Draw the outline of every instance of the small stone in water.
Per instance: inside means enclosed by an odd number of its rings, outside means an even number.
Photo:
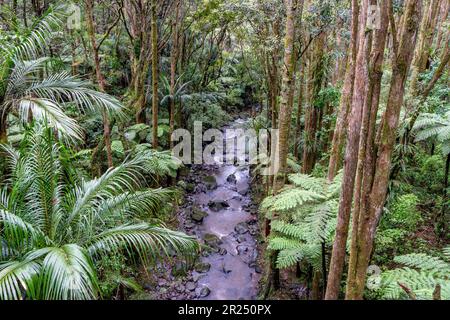
[[[209,271],[211,266],[209,263],[198,263],[197,265],[196,263],[194,270],[197,272],[201,273],[205,273]]]
[[[202,289],[198,291],[197,295],[201,298],[205,298],[205,297],[209,296],[210,292],[211,292],[209,288],[207,287],[203,287]]]
[[[197,285],[193,282],[188,282],[186,285],[186,289],[190,291],[194,291],[196,289]]]
[[[238,234],[244,234],[248,232],[249,231],[248,228],[247,223],[243,222],[236,225],[235,230]]]

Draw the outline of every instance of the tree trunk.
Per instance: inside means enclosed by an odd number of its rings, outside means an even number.
[[[286,26],[285,47],[283,72],[280,107],[278,125],[279,132],[276,156],[275,160],[278,164],[279,171],[275,176],[273,190],[274,194],[277,194],[280,189],[284,186],[287,167],[287,157],[289,150],[289,136],[288,138],[292,118],[293,100],[293,95],[295,83],[295,73],[296,61],[294,51],[295,27],[295,21],[297,6],[297,0],[285,0],[287,12]]]
[[[85,0],[87,28],[91,44],[94,61],[96,77],[99,88],[101,92],[105,92],[105,85],[106,87],[105,79],[101,71],[100,61],[99,56],[99,49],[96,42],[95,34],[94,15],[93,10],[94,0]],[[102,109],[102,115],[104,136],[104,140],[106,149],[108,165],[109,168],[113,167],[113,161],[111,144],[110,125],[108,115],[106,110]],[[99,149],[98,152],[102,152]]]
[[[169,112],[170,116],[169,120],[170,130],[169,135],[170,145],[170,149],[172,149],[174,144],[171,138],[173,132],[175,127],[175,119],[176,109],[175,92],[176,74],[178,55],[179,55],[178,42],[179,44],[178,28],[179,12],[180,10],[181,0],[179,0],[176,6],[175,17],[173,18],[172,29],[172,42],[171,57],[170,76],[171,74],[170,83],[170,95],[171,95]]]
[[[297,10],[297,0],[285,0],[286,12],[286,29],[284,55],[284,63],[282,83],[280,108],[278,125],[279,130],[277,147],[275,153],[275,159],[276,167],[280,169],[275,174],[273,182],[273,193],[277,194],[284,185],[287,166],[287,157],[289,149],[289,133],[292,115],[294,87],[295,85],[295,71],[296,61],[294,51],[294,43],[296,26],[295,22]],[[279,289],[280,280],[279,278],[280,272],[276,265],[278,255],[275,251],[271,253],[271,263],[269,276],[273,278],[267,282],[272,284],[275,290]]]
[[[339,294],[346,253],[346,247],[353,196],[358,155],[362,117],[367,80],[367,55],[368,41],[366,31],[367,16],[369,1],[363,0],[359,17],[358,48],[359,48],[355,65],[355,79],[351,110],[349,121],[347,143],[345,154],[343,184],[340,199],[336,232],[332,252],[326,297],[327,300],[336,300]]]
[[[151,37],[152,59],[152,90],[153,94],[152,99],[152,122],[153,132],[152,147],[157,150],[158,144],[158,103],[159,105],[158,96],[158,59],[158,38],[157,21],[156,0],[151,0]]]
[[[439,9],[439,4],[440,0],[430,0],[429,6],[425,12],[422,19],[418,40],[412,64],[412,69],[410,89],[412,97],[417,95],[419,78],[420,74],[424,72],[427,68],[432,46],[434,33],[437,22],[437,20]]]
[[[390,88],[385,112],[379,133],[380,137],[376,139],[379,143],[374,167],[372,188],[361,211],[365,215],[360,218],[358,230],[351,236],[356,237],[356,249],[350,252],[350,261],[355,261],[351,271],[349,268],[348,283],[354,283],[354,287],[347,287],[346,299],[355,300],[362,299],[365,285],[366,274],[377,226],[382,214],[386,198],[392,155],[396,138],[399,121],[400,110],[403,103],[406,80],[414,51],[416,35],[419,23],[422,1],[408,0],[405,3],[404,24],[399,39],[397,51],[393,59],[393,70]]]
[[[324,50],[326,42],[326,33],[322,32],[314,41],[314,47],[310,58],[311,60],[309,67],[308,76],[309,79],[307,87],[308,97],[308,106],[305,113],[305,136],[302,165],[302,172],[306,174],[311,173],[314,168],[316,161],[318,148],[317,147],[317,134],[321,117],[321,108],[316,105],[316,100],[322,88],[322,84],[325,77],[324,54]]]
[[[304,71],[305,67],[303,65],[300,71],[300,75],[298,87],[298,97],[297,106],[298,106],[296,118],[295,138],[294,155],[297,159],[300,159],[300,155],[299,146],[300,140],[299,142],[301,131],[301,119],[303,108],[303,93]]]
[[[354,199],[352,230],[357,231],[365,213],[366,209],[364,202],[369,193],[373,181],[372,177],[373,171],[373,160],[376,156],[375,135],[375,129],[379,104],[383,71],[383,62],[389,23],[389,11],[392,10],[392,0],[381,0],[380,5],[380,28],[375,30],[372,50],[370,55],[367,93],[364,106],[361,131],[355,187],[354,190]],[[352,236],[351,251],[356,251],[358,245],[356,236]],[[349,274],[355,267],[355,261],[350,258],[349,265]],[[348,279],[347,288],[353,288],[355,285],[352,278]]]
[[[340,166],[340,158],[343,147],[343,143],[347,126],[351,103],[353,95],[353,91],[355,75],[355,65],[358,48],[358,44],[357,40],[358,32],[359,2],[358,0],[352,0],[352,16],[351,29],[352,31],[350,45],[348,52],[347,64],[344,82],[338,115],[334,132],[330,157],[328,173],[328,180],[332,181],[336,175]]]

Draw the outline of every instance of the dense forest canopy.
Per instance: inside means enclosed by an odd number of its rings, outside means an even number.
[[[449,0],[73,0],[0,0],[0,299],[327,299],[436,299],[450,299],[450,192]],[[243,129],[259,134],[267,132],[269,145],[265,160],[240,166],[235,163],[182,163],[170,152],[176,149],[178,129],[193,136],[199,122],[205,143],[213,129]],[[188,143],[203,148],[193,138]]]

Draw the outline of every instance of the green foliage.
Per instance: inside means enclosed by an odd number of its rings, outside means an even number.
[[[382,275],[382,287],[380,290],[384,298],[389,299],[406,299],[408,296],[399,284],[406,286],[419,299],[433,299],[433,293],[436,289],[437,284],[441,286],[441,299],[450,300],[450,280],[448,276],[450,273],[450,248],[443,249],[443,259],[425,254],[411,254],[397,257],[393,260],[399,264],[403,265],[404,267],[384,272]]]
[[[98,92],[91,88],[89,83],[71,75],[65,71],[54,73],[44,72],[50,69],[49,63],[50,59],[42,56],[52,33],[62,25],[61,20],[63,9],[50,7],[48,11],[34,23],[31,30],[25,30],[14,38],[8,41],[0,40],[3,45],[0,46],[0,112],[5,115],[13,114],[19,118],[22,123],[28,123],[30,119],[45,121],[51,126],[57,129],[58,134],[68,139],[82,140],[83,135],[81,127],[71,118],[64,113],[68,102],[75,104],[80,112],[106,110],[112,114],[121,115],[120,109],[121,105],[118,100],[104,93]]]
[[[61,155],[64,148],[54,140],[54,131],[38,126],[27,133],[19,151],[9,146],[3,146],[11,175],[6,186],[0,193],[0,289],[0,299],[93,299],[99,296],[99,277],[97,264],[105,255],[114,254],[133,259],[137,257],[147,265],[161,258],[170,257],[175,253],[189,259],[198,249],[197,241],[185,234],[167,229],[152,218],[174,198],[174,191],[169,189],[149,189],[145,187],[144,174],[158,173],[158,159],[148,153],[139,155],[109,170],[98,178],[88,181],[82,179],[78,181],[66,178]]]
[[[394,226],[400,228],[409,232],[413,232],[421,221],[422,220],[420,212],[416,209],[419,202],[419,200],[417,196],[413,194],[407,194],[401,196],[394,202],[390,211],[388,212],[386,217],[390,226]]]
[[[414,129],[417,133],[416,134],[416,141],[422,141],[432,139],[434,139],[442,144],[442,152],[444,156],[450,155],[450,111],[447,111],[444,115],[429,113],[422,114],[415,124]]]
[[[330,244],[333,239],[336,222],[341,175],[337,176],[334,182],[329,183],[324,179],[301,174],[289,175],[289,181],[293,184],[283,189],[278,195],[265,198],[260,208],[265,212],[267,217],[272,219],[272,236],[269,241],[269,249],[279,251],[277,263],[279,268],[288,268],[301,261],[306,261],[316,269],[321,270],[322,243]]]
[[[188,129],[192,129],[195,121],[198,121],[202,122],[205,129],[212,128],[218,128],[222,126],[230,120],[230,116],[222,109],[221,102],[223,98],[220,94],[208,93],[203,93],[199,94],[193,94],[188,97],[185,97],[185,101],[183,104],[183,111],[188,117]]]

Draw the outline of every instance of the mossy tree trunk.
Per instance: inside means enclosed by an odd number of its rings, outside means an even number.
[[[351,37],[348,53],[346,70],[344,80],[338,115],[334,132],[333,137],[330,156],[328,174],[328,180],[332,181],[338,172],[340,165],[340,160],[344,142],[345,134],[348,122],[348,117],[351,107],[350,108],[353,95],[353,91],[355,75],[355,63],[358,50],[358,44],[357,40],[358,30],[359,4],[359,0],[352,0],[352,6]]]
[[[355,237],[356,245],[350,254],[350,260],[355,262],[349,267],[348,282],[353,286],[347,286],[346,299],[353,300],[358,300],[363,298],[367,269],[369,262],[377,227],[385,205],[391,164],[391,160],[396,138],[399,121],[400,110],[403,103],[406,79],[410,68],[420,17],[422,1],[412,0],[405,1],[404,24],[395,50],[392,64],[393,70],[386,108],[380,127],[377,148],[377,155],[373,162],[373,172],[364,172],[364,177],[371,175],[371,188],[361,205],[358,230],[354,231],[352,236]]]
[[[353,198],[353,191],[355,183],[355,178],[357,166],[360,135],[363,109],[366,90],[366,85],[368,77],[367,70],[367,52],[369,43],[368,34],[366,31],[367,15],[369,4],[369,0],[363,0],[361,7],[358,23],[358,51],[355,66],[355,70],[354,91],[352,96],[351,111],[349,118],[347,142],[345,154],[344,169],[344,174],[339,206],[335,240],[333,245],[327,291],[326,292],[326,300],[332,300],[337,299],[340,291],[340,285],[345,261],[349,224]]]

